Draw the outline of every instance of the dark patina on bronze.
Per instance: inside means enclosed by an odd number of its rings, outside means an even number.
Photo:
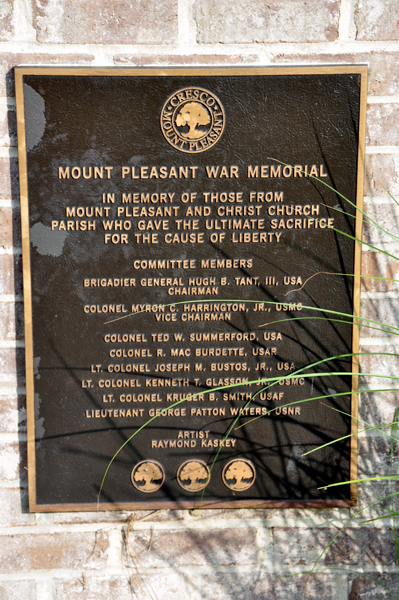
[[[360,206],[363,177],[366,66],[230,69],[101,69],[19,67],[16,73],[24,273],[30,509],[37,512],[156,507],[349,506],[355,500],[355,486],[325,487],[356,478],[356,438],[325,445],[354,431],[356,411],[358,333],[350,318],[359,312],[360,237],[362,223],[344,197]]]

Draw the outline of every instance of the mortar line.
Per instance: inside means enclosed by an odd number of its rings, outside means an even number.
[[[168,50],[179,51],[180,42],[178,40],[174,43],[165,45],[155,44],[76,44],[28,41],[20,41],[12,40],[8,42],[0,42],[0,52],[6,52],[18,54],[33,53],[44,55],[49,54],[63,55],[64,54],[87,55],[105,52],[110,53],[122,53],[159,54],[161,50],[170,51]],[[310,49],[312,54],[329,54],[333,56],[337,54],[358,52],[364,54],[370,52],[391,52],[399,50],[399,40],[349,40],[345,41],[335,40],[336,41],[304,42],[261,42],[262,49],[266,48],[273,54],[290,54],[300,52],[308,55]],[[235,53],[239,51],[255,52],[256,44],[250,43],[229,43],[223,44],[223,54]],[[186,51],[198,50],[202,55],[220,53],[221,47],[219,43],[199,45],[192,43],[186,45]]]
[[[87,576],[104,579],[108,576],[121,575],[121,569],[118,567],[110,567],[104,566],[97,569],[92,568],[60,569],[56,569],[45,571],[35,571],[6,574],[0,574],[0,581],[4,582],[19,581],[23,580],[44,581],[55,579],[67,579],[80,577],[83,570]],[[173,567],[168,566],[162,567],[151,567],[143,568],[143,573],[148,574],[170,574],[171,570],[183,574],[187,574],[198,575],[196,574],[232,573],[236,574],[243,573],[252,573],[257,566],[253,563],[245,565],[230,565],[215,567],[211,565],[191,566],[193,565],[181,565]],[[399,566],[369,565],[342,565],[340,568],[342,574],[349,575],[355,570],[359,573],[388,573],[399,574]],[[269,570],[259,569],[262,572],[279,575],[285,574],[307,573],[313,568],[314,562],[306,565],[291,565],[275,567]],[[322,565],[318,572],[335,574],[336,572]]]

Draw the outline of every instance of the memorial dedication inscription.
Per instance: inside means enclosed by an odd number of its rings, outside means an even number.
[[[224,69],[98,69],[22,67],[16,69],[25,306],[30,510],[39,511],[84,510],[151,507],[346,506],[355,500],[352,486],[325,487],[354,477],[357,468],[354,437],[328,444],[351,433],[356,406],[358,334],[350,316],[359,310],[360,220],[354,206],[362,200],[366,66],[343,67]]]

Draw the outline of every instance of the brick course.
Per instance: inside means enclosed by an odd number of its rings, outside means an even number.
[[[107,535],[103,532],[91,533],[73,533],[63,534],[59,533],[38,535],[28,534],[17,536],[2,536],[2,543],[0,547],[0,569],[3,574],[12,573],[24,573],[37,570],[43,571],[55,569],[100,569],[106,565],[108,542]]]
[[[126,565],[131,566],[138,564],[144,567],[165,567],[169,566],[175,568],[192,565],[199,566],[211,566],[244,565],[256,563],[256,548],[255,541],[256,531],[248,528],[232,528],[227,530],[211,531],[184,531],[144,533],[131,531],[125,533],[125,555]]]
[[[144,4],[138,0],[134,0],[128,3],[121,0],[110,3],[96,0],[87,0],[83,2],[76,0],[60,0],[56,2],[49,0],[33,0],[33,23],[36,30],[38,41],[44,43],[91,44],[170,44],[176,41],[177,27],[177,0],[166,0],[160,3],[155,0],[149,0]]]
[[[399,40],[399,7],[396,0],[384,0],[384,2],[378,2],[375,0],[360,0],[356,3],[355,16],[355,21],[357,32],[356,38],[359,40]]]
[[[220,0],[195,0],[195,15],[197,26],[197,42],[202,43],[248,43],[271,42],[307,42],[334,41],[338,35],[338,26],[339,4],[338,0],[326,0],[322,2],[311,0],[305,3],[298,0],[276,0],[266,3],[259,0],[232,1]]]
[[[399,74],[396,68],[399,60],[399,54],[397,51],[385,52],[373,50],[365,52],[361,50],[344,53],[314,53],[310,46],[310,52],[305,52],[301,51],[295,54],[287,53],[278,53],[273,56],[272,63],[274,64],[368,64],[368,93],[374,96],[379,96],[394,95],[399,93]]]
[[[9,582],[0,582],[0,600],[19,600],[22,598],[25,600],[36,600],[36,586],[34,581],[11,581]]]

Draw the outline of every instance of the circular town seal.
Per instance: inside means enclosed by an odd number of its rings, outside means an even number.
[[[144,460],[135,465],[131,473],[131,480],[136,489],[145,493],[152,493],[158,490],[164,482],[165,478],[165,473],[161,464],[156,461],[150,460]]]
[[[252,486],[256,478],[256,473],[254,465],[249,461],[245,459],[235,459],[226,464],[222,472],[222,478],[225,485],[230,489],[238,492],[247,490]]]
[[[161,111],[160,122],[162,133],[169,144],[179,151],[187,153],[199,153],[209,149],[217,143],[223,132],[225,124],[225,114],[222,104],[214,94],[207,90],[197,87],[189,87],[180,90],[171,95],[164,104]]]
[[[177,480],[180,486],[185,490],[191,492],[198,492],[204,489],[209,482],[210,478],[210,472],[206,463],[201,460],[189,460],[181,464],[177,472]]]

